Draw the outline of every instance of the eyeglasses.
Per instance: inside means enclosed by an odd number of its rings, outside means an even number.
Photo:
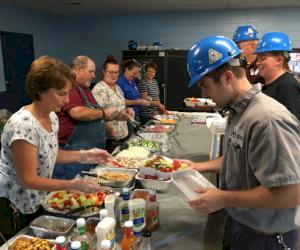
[[[119,75],[119,71],[106,71],[108,74],[113,75]]]

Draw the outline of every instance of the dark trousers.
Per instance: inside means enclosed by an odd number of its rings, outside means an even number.
[[[11,207],[11,203],[7,198],[1,197],[0,200],[0,231],[7,240],[11,238],[13,236],[19,231],[23,228],[27,226],[32,220],[41,215],[43,211],[42,207],[32,214],[23,214],[18,211],[17,211]],[[0,237],[0,246],[4,243]]]
[[[236,221],[229,217],[226,226],[224,239],[225,245],[223,249],[226,250],[288,250],[297,250],[298,233],[296,229],[282,234],[277,233],[275,234],[267,234],[260,232],[258,232]]]

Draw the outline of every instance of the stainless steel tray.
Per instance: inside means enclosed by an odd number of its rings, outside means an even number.
[[[101,185],[108,186],[114,188],[118,188],[129,187],[132,183],[134,179],[136,174],[137,174],[138,170],[134,169],[120,168],[121,167],[115,168],[101,167],[97,167],[93,169],[92,168],[91,173],[93,173],[99,175],[106,173],[117,173],[126,174],[130,176],[130,179],[125,181],[111,180],[106,180],[101,178],[97,178],[97,182]]]
[[[29,226],[35,236],[37,237],[49,239],[54,239],[58,236],[67,236],[76,223],[75,220],[66,218],[61,218],[47,215],[43,215],[38,217],[31,222]]]

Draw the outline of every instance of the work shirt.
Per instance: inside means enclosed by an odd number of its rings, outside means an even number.
[[[260,86],[254,85],[252,88],[242,95],[230,106],[231,112],[226,130],[224,141],[224,157],[220,172],[220,185],[222,190],[245,190],[252,189],[261,185],[266,188],[270,188],[286,186],[300,183],[300,170],[299,166],[300,158],[300,125],[298,120],[280,103],[260,92]],[[295,221],[296,208],[280,209],[231,208],[225,208],[231,217],[241,223],[255,230],[266,233],[283,233],[296,228]]]
[[[120,87],[124,94],[125,99],[130,100],[135,100],[140,99],[140,93],[134,80],[130,81],[128,81],[126,77],[124,75],[120,77],[117,82],[118,86]],[[134,109],[136,115],[139,115],[140,111],[140,109],[138,105],[132,105],[128,107],[130,107]]]

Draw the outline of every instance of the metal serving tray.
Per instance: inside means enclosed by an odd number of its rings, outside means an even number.
[[[115,173],[128,174],[130,177],[130,179],[125,181],[109,180],[104,179],[100,178],[97,178],[97,181],[100,185],[107,186],[114,188],[119,188],[128,187],[133,184],[132,183],[134,179],[136,174],[137,174],[138,170],[134,169],[120,168],[121,167],[115,168],[101,167],[97,167],[93,169],[92,168],[91,173],[93,173],[99,175],[106,173],[110,173],[117,172]]]
[[[43,215],[38,217],[31,222],[29,226],[33,233],[36,237],[51,239],[55,239],[58,236],[67,236],[76,223],[75,220],[66,218],[61,218],[47,215]]]

